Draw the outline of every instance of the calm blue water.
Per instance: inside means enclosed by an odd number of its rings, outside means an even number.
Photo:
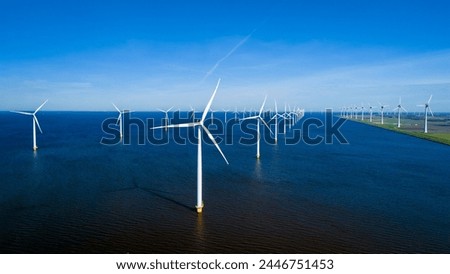
[[[135,135],[131,145],[104,146],[99,143],[102,137],[101,123],[105,118],[116,117],[116,113],[40,112],[39,118],[44,134],[38,134],[38,152],[31,151],[31,118],[11,113],[0,112],[0,253],[371,253],[450,253],[450,186],[449,179],[450,147],[352,122],[345,123],[341,130],[351,144],[341,144],[309,146],[303,143],[294,146],[283,144],[283,135],[279,136],[279,145],[261,144],[261,160],[255,160],[256,146],[220,144],[231,165],[226,164],[213,146],[203,145],[204,213],[200,216],[193,210],[196,200],[196,145],[178,145],[173,142],[164,146],[137,145]],[[163,117],[158,113],[132,113],[132,117]],[[235,132],[234,139],[238,139],[243,133]],[[315,133],[324,134],[318,128]]]

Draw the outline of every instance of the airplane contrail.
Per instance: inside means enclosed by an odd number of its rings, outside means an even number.
[[[224,57],[217,61],[213,67],[207,72],[202,80],[203,81],[204,81],[218,68],[220,64],[224,61],[230,56],[249,39],[256,30],[255,28],[249,35],[248,35],[243,39],[227,53]]]

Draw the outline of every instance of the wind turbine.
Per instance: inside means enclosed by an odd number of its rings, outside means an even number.
[[[277,104],[276,100],[274,100],[275,102],[275,113],[272,118],[271,118],[269,122],[273,119],[275,119],[275,130],[274,134],[275,138],[274,137],[275,143],[277,143],[278,129],[278,117],[282,117],[283,116],[279,114],[277,108]]]
[[[259,159],[260,157],[260,121],[268,128],[270,132],[272,132],[270,128],[264,120],[261,115],[267,98],[267,96],[266,96],[262,105],[259,111],[258,115],[252,116],[242,119],[243,120],[256,119],[257,121],[257,151],[256,158]]]
[[[369,120],[372,124],[373,120],[373,108],[375,107],[369,104]]]
[[[211,114],[211,125],[215,124],[214,123],[214,110],[210,108]]]
[[[432,98],[432,94],[429,99],[426,103],[422,105],[417,105],[420,107],[425,107],[425,120],[424,129],[424,133],[428,133],[427,120],[428,120],[427,117],[428,112],[430,112],[431,115],[434,116],[432,111],[429,105],[430,105],[430,102]]]
[[[237,106],[234,107],[234,113],[233,111],[234,115],[234,120],[237,120],[237,117],[239,113],[237,109]]]
[[[32,113],[28,112],[16,111],[10,111],[12,112],[30,116],[34,117],[33,118],[33,149],[35,152],[38,148],[36,144],[36,125],[37,125],[41,134],[43,133],[37,118],[36,115],[39,110],[47,103],[48,99],[43,103]]]
[[[362,102],[361,107],[361,120],[364,121],[364,106]]]
[[[380,103],[379,103],[381,111],[381,124],[384,124],[384,108],[390,106],[388,105],[383,105]]]
[[[207,115],[212,103],[215,96],[220,83],[220,79],[219,79],[215,89],[207,105],[204,110],[200,121],[198,122],[187,123],[177,124],[173,124],[165,126],[154,127],[153,129],[164,128],[178,128],[197,127],[198,137],[197,165],[197,203],[196,205],[197,213],[201,214],[204,206],[202,198],[202,128],[206,133],[209,138],[213,143],[222,156],[226,163],[229,164],[225,156],[211,133],[208,129],[204,124]]]
[[[171,107],[170,108],[166,110],[159,109],[157,109],[161,112],[165,113],[165,126],[167,126],[169,122],[168,112],[173,109],[173,106]],[[165,129],[167,132],[167,127]]]
[[[118,123],[119,125],[120,135],[121,140],[123,136],[123,119],[122,117],[125,112],[126,111],[121,111],[113,102],[112,104],[119,113],[119,116],[118,116],[116,124]]]
[[[224,115],[225,123],[227,122],[227,112],[229,112],[229,109],[221,109],[224,111]]]
[[[192,122],[195,122],[195,112],[196,114],[195,108],[194,108],[191,106],[190,105],[191,113]]]
[[[397,127],[400,128],[401,126],[400,118],[401,114],[401,112],[402,110],[406,112],[408,111],[401,105],[401,97],[399,97],[399,103],[397,107],[398,108],[393,109],[398,111],[398,120]]]

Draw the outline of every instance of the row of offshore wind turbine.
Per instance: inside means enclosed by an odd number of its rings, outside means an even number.
[[[192,118],[192,122],[176,124],[171,124],[169,114],[173,107],[166,109],[157,109],[164,113],[164,125],[151,128],[154,130],[159,129],[167,130],[171,128],[187,128],[191,127],[197,129],[198,136],[197,151],[197,196],[196,207],[197,213],[202,213],[204,206],[202,188],[203,190],[202,161],[202,133],[205,133],[212,142],[226,163],[230,164],[214,137],[205,124],[208,114],[211,113],[211,119],[214,119],[211,107],[220,84],[220,79],[219,79],[213,93],[204,109],[200,120],[196,120],[195,115],[196,111],[191,106]],[[289,105],[289,112],[286,103],[284,112],[278,112],[278,108],[276,100],[274,101],[275,105],[275,114],[270,111],[265,112],[264,109],[267,99],[267,95],[258,111],[240,112],[235,107],[234,118],[239,121],[252,120],[256,120],[257,124],[257,149],[256,158],[260,159],[260,138],[261,140],[260,130],[261,122],[275,137],[275,142],[277,142],[278,129],[279,125],[279,120],[283,119],[284,129],[283,133],[286,133],[286,125],[289,125],[289,128],[300,120],[304,114],[304,110],[296,107],[291,110]],[[37,150],[36,137],[36,125],[41,133],[43,133],[36,115],[49,100],[45,100],[34,112],[14,111],[13,112],[25,115],[32,116],[33,126],[33,150]],[[124,114],[131,112],[128,110],[122,110],[112,102],[113,106],[118,113],[117,121],[116,123],[119,127],[121,140],[124,134]],[[275,121],[275,134],[271,129],[268,122]],[[230,110],[224,109],[225,121],[227,121],[227,117],[226,113]]]
[[[364,121],[364,115],[368,113],[362,103],[361,106],[355,105],[346,106],[341,108],[340,117],[348,119],[354,119],[358,120],[358,114],[360,114],[361,120]],[[416,106],[424,108],[424,133],[428,133],[428,114],[434,117],[434,115],[430,107],[430,103],[432,98],[431,94],[429,98],[424,104],[421,104]],[[408,112],[402,103],[401,97],[399,97],[399,101],[396,107],[392,111],[396,113],[397,119],[397,128],[401,128],[401,113],[406,113]],[[380,124],[384,125],[384,117],[386,113],[386,108],[390,105],[383,104],[379,102]],[[369,115],[369,122],[372,123],[373,121],[373,112],[376,106],[368,105]]]

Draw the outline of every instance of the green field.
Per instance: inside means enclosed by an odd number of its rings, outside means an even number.
[[[380,117],[375,117],[371,123],[367,117],[364,121],[353,119],[347,119],[349,120],[359,122],[393,131],[396,132],[413,136],[419,138],[448,145],[450,145],[450,117],[446,116],[435,117],[431,117],[428,121],[428,133],[423,132],[424,125],[424,121],[423,117],[411,115],[401,119],[401,128],[397,128],[397,117],[385,117],[383,126],[380,122]]]

